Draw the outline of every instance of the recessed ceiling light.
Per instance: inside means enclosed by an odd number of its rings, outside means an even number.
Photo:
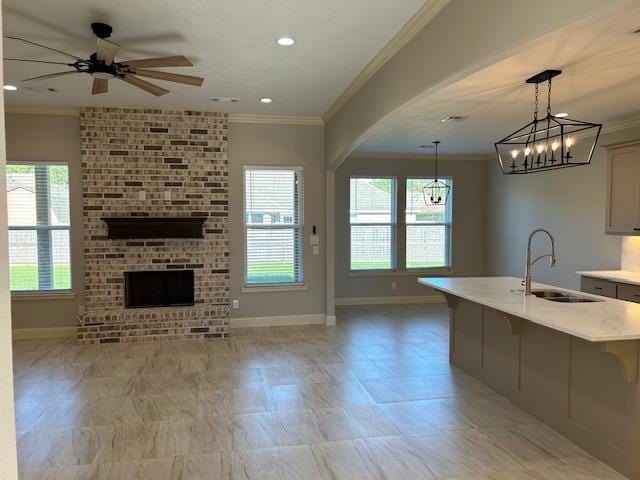
[[[262,103],[268,104],[273,102],[273,99],[268,97],[263,97],[258,100]]]
[[[291,46],[295,44],[296,43],[295,39],[292,38],[287,36],[283,36],[276,39],[276,43],[281,46]]]
[[[3,88],[4,90],[9,91],[16,91],[18,88],[16,86],[12,85],[4,85]]]
[[[565,112],[562,112],[554,114],[555,117],[561,118],[565,118],[569,116],[569,114]]]

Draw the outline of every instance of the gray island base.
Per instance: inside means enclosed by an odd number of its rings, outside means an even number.
[[[444,294],[450,311],[450,363],[490,387],[632,480],[640,480],[640,385],[638,381],[640,324],[640,304],[586,295],[602,301],[577,304],[564,304],[522,294],[520,279],[509,277],[482,277],[478,278],[420,278],[419,282]],[[585,294],[534,283],[534,289],[561,290],[585,296]]]

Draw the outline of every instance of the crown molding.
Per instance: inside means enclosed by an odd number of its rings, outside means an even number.
[[[22,106],[12,105],[5,105],[5,113],[16,114],[28,114],[47,115],[70,116],[79,116],[80,112],[79,107],[39,107]]]
[[[636,127],[640,127],[640,115],[616,121],[609,122],[603,125],[602,133],[605,134]]]
[[[435,160],[435,154],[419,154],[401,153],[357,152],[357,151],[350,154],[347,159],[355,158],[370,159],[403,160]],[[464,155],[448,154],[439,154],[437,159],[448,161],[485,161],[490,158],[485,154],[479,154],[475,155],[471,154]]]
[[[318,126],[325,125],[321,117],[307,116],[278,116],[260,115],[238,114],[228,114],[228,123],[268,124],[291,125],[309,125]]]
[[[420,31],[449,3],[449,0],[427,0],[413,16],[373,58],[355,78],[351,83],[334,102],[325,113],[322,117],[324,124],[328,122],[382,66],[399,51]]]

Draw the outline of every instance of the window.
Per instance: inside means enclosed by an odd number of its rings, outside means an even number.
[[[12,291],[41,291],[66,290],[71,288],[70,249],[69,180],[67,165],[40,164],[21,164],[7,164],[6,177],[9,234],[10,286]]]
[[[425,206],[422,187],[432,179],[428,178],[408,178],[406,184],[406,269],[442,268],[450,266],[450,240],[452,195],[450,195],[446,205]],[[452,186],[451,179],[440,179],[445,182]]]
[[[351,270],[389,270],[395,268],[395,227],[396,217],[395,212],[396,182],[395,178],[354,178],[350,178],[350,242],[351,246],[350,265]]]
[[[303,284],[303,173],[302,168],[292,167],[283,168],[273,167],[244,167],[245,225],[245,282],[247,286],[295,284]]]

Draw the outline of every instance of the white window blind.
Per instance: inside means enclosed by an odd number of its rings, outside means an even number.
[[[297,284],[303,284],[303,172],[301,167],[278,168],[274,167],[244,167],[245,225],[245,282],[246,286]]]
[[[22,164],[8,164],[6,168],[6,189],[8,212],[9,238],[10,284],[11,291],[41,291],[62,290],[71,289],[70,246],[69,180],[67,165]]]
[[[425,205],[422,189],[432,178],[408,178],[406,185],[406,269],[442,268],[450,266],[450,240],[452,195],[450,194],[447,203],[443,205]],[[453,192],[451,179],[439,179],[448,184]]]
[[[351,177],[350,183],[350,270],[387,270],[395,268],[395,238],[396,218],[395,211],[396,183],[395,178],[363,178]]]

